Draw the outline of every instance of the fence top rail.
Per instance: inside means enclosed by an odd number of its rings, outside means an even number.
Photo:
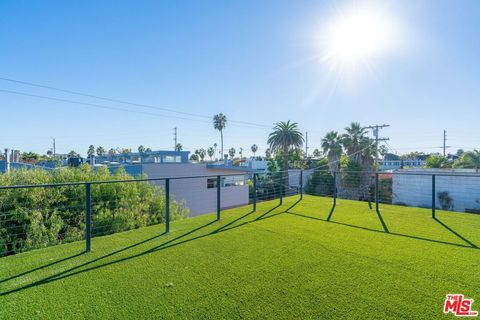
[[[362,173],[366,173],[374,175],[376,174],[383,175],[407,175],[430,176],[435,176],[440,177],[444,176],[461,177],[467,177],[480,178],[480,172],[444,172],[434,171],[430,172],[408,171],[394,171],[390,172],[386,171],[381,171],[375,172],[375,170],[362,170],[358,171],[348,170],[342,170],[333,172],[328,169],[320,169],[312,168],[310,169],[305,169],[304,171],[324,172],[341,174],[342,173],[356,173],[360,174]]]
[[[473,172],[469,173],[465,173],[465,172],[461,173],[445,172],[447,173],[435,172],[395,172],[395,171],[390,174],[399,175],[408,175],[429,176],[435,176],[440,177],[444,176],[461,177],[467,177],[480,178],[480,173]]]
[[[0,190],[13,189],[43,188],[56,187],[72,186],[87,185],[87,184],[94,185],[104,184],[123,183],[129,183],[148,182],[153,181],[176,180],[190,179],[201,178],[214,178],[220,176],[220,177],[239,176],[247,176],[253,173],[237,173],[235,174],[215,174],[209,175],[187,176],[170,177],[148,178],[137,179],[119,180],[112,180],[92,181],[70,182],[63,183],[43,184],[18,185],[8,186],[0,186]]]

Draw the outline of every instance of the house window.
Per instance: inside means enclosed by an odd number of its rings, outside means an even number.
[[[221,177],[221,187],[241,186],[245,185],[245,177],[241,175],[239,176],[233,176]],[[216,188],[217,186],[217,178],[208,178],[207,181],[207,188]]]
[[[216,188],[217,186],[217,178],[208,178],[207,181],[207,188]]]
[[[223,177],[222,180],[222,186],[226,187],[233,186],[241,186],[245,184],[245,179],[243,175],[239,175],[241,176],[231,176]]]
[[[166,163],[180,163],[181,161],[181,157],[179,156],[164,156],[163,158],[163,162]]]

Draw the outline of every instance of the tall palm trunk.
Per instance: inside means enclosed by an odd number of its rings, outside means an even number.
[[[332,175],[334,175],[335,179],[334,183],[335,185],[336,190],[339,191],[341,190],[341,179],[339,171],[339,161],[340,157],[336,155],[331,156],[333,157],[328,158],[329,162],[330,162],[329,167],[330,170]]]
[[[285,193],[288,188],[288,146],[284,146],[283,150],[284,154],[284,172],[280,174],[281,178],[281,183],[283,183],[283,194],[285,194]]]
[[[221,136],[221,154],[222,152],[221,157],[222,160],[224,157],[224,153],[223,138],[223,130],[220,130]]]

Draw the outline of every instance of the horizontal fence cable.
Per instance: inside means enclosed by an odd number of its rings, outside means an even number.
[[[341,170],[333,173],[327,168],[267,172],[241,172],[233,174],[169,177],[30,185],[0,186],[0,256],[12,254],[46,246],[88,239],[87,229],[92,237],[115,233],[157,224],[166,223],[169,217],[171,221],[205,213],[218,213],[230,208],[282,198],[290,196],[305,195],[325,198],[335,202],[339,200],[362,201],[370,205],[377,200],[379,204],[394,205],[398,206],[381,206],[380,211],[396,212],[399,205],[439,210],[480,213],[480,175],[461,173],[424,173],[397,171],[390,173],[378,172],[378,192],[375,192],[375,174],[373,170]],[[86,206],[87,197],[85,189],[88,184],[91,188],[90,203]],[[90,229],[87,225],[87,207],[90,207]],[[217,193],[220,189],[220,205],[217,205]],[[181,193],[186,187],[192,188],[186,194]],[[168,195],[165,184],[168,178],[169,184]],[[435,189],[431,184],[435,174]]]

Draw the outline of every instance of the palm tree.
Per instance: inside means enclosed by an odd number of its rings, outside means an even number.
[[[235,148],[231,147],[233,148],[230,148],[228,152],[231,158],[233,159],[235,155],[236,151]]]
[[[426,160],[426,167],[429,168],[448,168],[450,164],[446,158],[439,154],[430,154]]]
[[[224,152],[223,145],[223,130],[226,126],[227,119],[225,115],[222,113],[216,114],[213,118],[214,129],[219,130],[221,135],[221,148],[222,158],[223,156],[223,150]]]
[[[96,150],[97,156],[104,156],[106,152],[104,148],[101,146],[97,147]]]
[[[265,151],[265,157],[268,159],[272,158],[271,157],[271,152],[270,148],[267,148]]]
[[[217,143],[214,143],[213,148],[214,146],[214,153],[216,156],[217,152],[217,147],[218,147]]]
[[[361,160],[361,164],[364,171],[368,173],[369,172],[373,169],[374,165],[374,159],[376,155],[376,149],[375,140],[372,139],[367,137],[364,137],[360,142],[360,150],[359,155]]]
[[[329,162],[329,168],[331,172],[338,172],[340,167],[340,158],[343,152],[341,136],[335,131],[329,131],[321,141],[321,146],[323,150],[324,154],[326,154],[327,158]]]
[[[89,158],[93,156],[95,153],[95,147],[92,145],[90,145],[87,151],[87,155]]]
[[[366,139],[366,129],[361,126],[359,122],[352,122],[349,126],[345,128],[346,133],[341,136],[342,143],[349,158],[359,163],[361,162],[361,156],[362,144],[366,142],[362,140]]]
[[[316,149],[314,149],[313,153],[313,157],[316,158],[321,158],[322,154],[320,150]]]
[[[254,143],[251,147],[251,151],[253,152],[255,158],[255,155],[258,149],[258,146],[255,144]]]
[[[474,168],[478,174],[480,167],[480,150],[475,149],[472,151],[467,151],[463,153],[459,161],[459,166],[465,168]]]
[[[145,152],[146,148],[142,145],[140,145],[137,150],[138,150],[139,153],[142,154]]]
[[[301,148],[303,144],[304,140],[302,133],[298,129],[298,124],[293,122],[288,121],[286,122],[282,122],[276,123],[274,127],[274,131],[269,134],[268,140],[269,148],[274,152],[282,152],[284,159],[284,167],[285,173],[288,169],[288,161],[289,151],[294,148]]]
[[[379,145],[378,151],[381,157],[384,158],[387,153],[388,153],[389,149],[385,145],[381,145],[380,147]]]
[[[182,144],[178,143],[177,143],[175,147],[175,151],[176,151],[178,152],[183,150],[183,148]]]
[[[209,147],[207,150],[207,153],[210,158],[211,162],[213,157],[213,156],[215,153],[215,151],[213,147]]]
[[[68,153],[68,157],[72,158],[73,157],[78,157],[79,155],[76,151],[72,150]],[[25,154],[22,154],[22,158],[27,159],[28,159],[27,155],[26,157]]]
[[[202,148],[198,150],[198,154],[200,158],[201,161],[203,162],[206,155],[206,150],[203,148]]]

